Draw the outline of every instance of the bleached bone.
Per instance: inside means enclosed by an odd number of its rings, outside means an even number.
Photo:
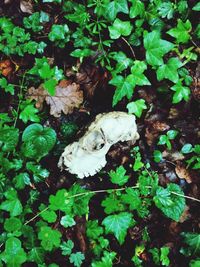
[[[126,112],[121,112],[115,111],[113,112],[105,113],[97,115],[95,119],[88,128],[84,136],[80,138],[78,142],[74,142],[66,147],[59,160],[58,166],[62,169],[65,169],[71,173],[76,174],[78,178],[82,178],[95,175],[99,171],[106,165],[106,155],[112,145],[120,141],[135,141],[139,138],[139,134],[137,132],[137,128],[134,115],[127,114]]]

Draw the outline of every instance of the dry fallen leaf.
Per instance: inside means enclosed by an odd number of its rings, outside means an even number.
[[[8,59],[6,60],[4,60],[0,61],[0,72],[3,76],[7,77],[8,76],[12,73],[13,69],[13,67],[12,62]]]
[[[69,114],[73,112],[74,108],[78,108],[83,101],[83,93],[80,89],[79,85],[75,83],[71,83],[70,81],[62,80],[56,88],[56,91],[55,96],[50,96],[46,90],[45,91],[41,85],[37,90],[33,87],[29,88],[28,93],[28,98],[32,100],[36,100],[36,106],[38,109],[42,109],[44,100],[49,106],[50,104],[50,114],[54,116],[55,117],[60,117],[62,112],[65,114]]]
[[[20,0],[20,8],[23,13],[26,13],[31,14],[35,11],[33,9],[33,5],[32,0]]]
[[[147,143],[150,147],[153,143],[154,144],[158,137],[161,131],[162,132],[167,130],[171,127],[164,122],[158,121],[152,121],[154,122],[149,121],[149,125],[145,130],[145,135],[147,142]]]
[[[179,163],[176,165],[176,166],[175,170],[177,175],[180,179],[184,179],[188,182],[186,183],[192,183],[192,178],[190,173],[183,164]]]

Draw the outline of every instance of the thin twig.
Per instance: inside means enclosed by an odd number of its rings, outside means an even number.
[[[118,188],[116,189],[110,188],[112,189],[97,190],[91,191],[80,193],[67,197],[67,199],[83,196],[85,196],[93,194],[106,193],[110,191],[114,192],[119,191],[125,191],[127,189],[132,188],[130,189],[135,189],[139,188],[139,185],[135,186],[129,187]],[[200,203],[200,200],[193,197],[187,196],[188,195],[183,195],[173,191],[169,192],[174,195],[195,201]],[[26,221],[24,225],[26,225],[28,224],[39,216],[44,212],[50,208],[48,207],[46,207],[46,208],[37,214],[32,218],[30,220]],[[147,186],[145,187],[150,189],[153,187],[149,186]]]
[[[123,37],[121,37],[124,42],[128,45],[131,51],[134,58],[136,59],[136,57],[133,49],[129,42]]]

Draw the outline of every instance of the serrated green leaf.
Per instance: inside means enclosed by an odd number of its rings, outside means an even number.
[[[72,253],[69,258],[71,264],[72,263],[75,267],[79,267],[81,266],[83,261],[85,258],[84,254],[80,252],[75,252],[77,253]]]
[[[120,167],[117,167],[116,171],[111,170],[109,173],[110,179],[111,177],[111,182],[115,184],[119,184],[117,185],[121,186],[128,182],[129,176],[124,174],[126,174],[126,171],[124,167],[122,166],[118,166]]]
[[[44,250],[48,251],[52,251],[52,250],[55,246],[56,248],[59,247],[60,243],[61,234],[58,230],[54,230],[50,227],[46,226],[42,226],[38,234],[38,239],[41,240],[41,244]]]
[[[94,221],[89,220],[86,225],[86,234],[89,239],[98,239],[100,235],[104,234],[103,233],[103,229],[100,225],[99,227],[98,220],[92,220]]]
[[[7,191],[6,190],[5,194],[4,194],[7,200],[3,201],[0,206],[0,209],[4,210],[10,213],[10,216],[17,216],[22,213],[22,205],[19,199],[18,200],[17,192],[12,188]]]
[[[64,215],[66,216],[62,216],[60,222],[61,225],[65,227],[65,228],[70,227],[76,224],[76,223],[72,216],[68,215]]]
[[[68,242],[63,242],[60,246],[60,247],[62,251],[62,255],[67,256],[65,255],[70,255],[72,251],[72,250],[74,247],[74,242],[71,240],[66,241]]]
[[[131,213],[125,212],[121,212],[121,213],[113,215],[110,215],[105,218],[102,223],[105,227],[105,230],[106,234],[111,233],[115,234],[114,235],[121,245],[124,243],[128,228],[131,226],[133,226],[135,222],[133,218]]]
[[[159,187],[156,192],[156,194],[153,199],[157,207],[168,217],[178,222],[185,208],[185,203],[184,194],[179,186],[171,183],[172,184],[168,184],[166,189]]]

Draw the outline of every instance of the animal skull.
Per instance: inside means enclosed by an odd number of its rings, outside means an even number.
[[[60,158],[58,165],[61,169],[67,169],[70,173],[75,174],[80,178],[96,175],[95,174],[99,171],[106,165],[106,155],[112,145],[120,141],[135,141],[139,138],[139,134],[137,132],[137,128],[134,115],[131,115],[124,112],[118,112],[117,111],[97,115],[95,120],[91,124],[83,137],[80,138],[78,142],[74,142],[66,147]]]

